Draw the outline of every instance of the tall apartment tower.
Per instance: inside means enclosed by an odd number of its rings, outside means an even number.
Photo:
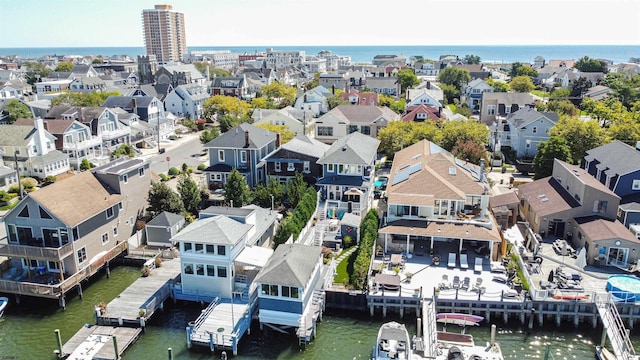
[[[142,16],[145,42],[147,55],[155,55],[158,63],[163,64],[172,61],[182,61],[182,57],[187,53],[184,14],[172,11],[172,5],[155,5],[153,9],[146,9],[142,11]]]

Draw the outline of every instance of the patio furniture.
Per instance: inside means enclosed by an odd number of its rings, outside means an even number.
[[[491,262],[490,267],[491,268],[491,272],[496,273],[506,273],[506,268],[502,263],[498,262]]]
[[[460,282],[460,277],[456,275],[453,279],[452,286],[453,289],[459,289],[461,285]]]
[[[468,264],[467,258],[467,254],[464,253],[460,255],[460,265],[461,269],[468,269],[469,265]]]
[[[469,278],[468,276],[464,278],[461,287],[461,289],[466,290],[468,291],[470,287],[470,276]]]
[[[456,253],[449,253],[448,263],[448,267],[455,268],[456,266]]]
[[[443,273],[441,282],[438,285],[438,287],[441,291],[442,290],[450,289],[451,285],[449,282],[447,274],[444,274]]]
[[[483,259],[478,257],[475,257],[474,260],[474,272],[482,272],[483,268]]]
[[[392,254],[391,257],[390,261],[392,266],[399,266],[403,264],[402,254]]]
[[[508,280],[507,276],[504,274],[495,274],[493,277],[493,281],[494,281],[502,283],[506,283]]]
[[[472,291],[479,291],[483,281],[484,280],[480,277],[479,276],[476,280],[476,281],[472,288]]]

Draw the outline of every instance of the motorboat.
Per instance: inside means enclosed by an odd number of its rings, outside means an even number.
[[[503,360],[503,356],[498,343],[494,341],[495,336],[493,326],[492,329],[492,340],[484,346],[480,346],[475,344],[473,336],[465,333],[464,329],[468,326],[478,326],[484,319],[482,316],[458,313],[440,313],[436,315],[436,322],[443,324],[445,327],[442,331],[437,331],[437,347],[435,359],[441,360],[462,360],[466,359],[483,360]],[[464,327],[461,333],[452,332],[446,331],[446,324],[452,324]]]
[[[0,297],[0,317],[2,317],[5,309],[8,304],[9,300],[7,297]]]
[[[395,322],[388,322],[381,326],[378,333],[376,345],[373,350],[373,360],[393,359],[404,360],[408,360],[412,358],[412,354],[411,339],[405,325]]]

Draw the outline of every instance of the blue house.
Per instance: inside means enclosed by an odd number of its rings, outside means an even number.
[[[380,141],[367,135],[358,132],[354,132],[335,141],[317,163],[323,167],[323,176],[316,183],[317,188],[321,191],[321,196],[325,201],[318,206],[324,207],[323,214],[327,217],[340,217],[339,214],[350,213],[360,215],[366,212],[372,199],[372,178],[374,174],[374,163],[376,158],[377,150]]]
[[[491,148],[496,147],[496,151],[501,147],[508,146],[515,152],[517,158],[533,158],[537,153],[539,143],[549,140],[549,130],[558,122],[558,114],[553,112],[539,112],[531,107],[525,107],[510,114],[503,120],[499,120],[493,124],[491,138],[494,143]]]
[[[635,148],[619,140],[615,140],[612,142],[587,151],[581,163],[581,167],[616,194],[621,197],[620,205],[618,211],[617,218],[627,227],[636,232],[636,237],[640,231],[640,144]]]
[[[248,186],[252,188],[266,179],[262,162],[265,157],[279,147],[279,135],[246,123],[242,123],[206,144],[204,148],[208,150],[209,156],[209,166],[204,170],[209,188],[214,189],[221,188],[225,184],[232,169],[237,169],[246,179]]]
[[[261,325],[283,328],[296,328],[299,336],[308,339],[315,331],[315,324],[322,310],[323,292],[321,288],[324,283],[321,274],[323,265],[321,248],[317,246],[309,246],[298,244],[282,244],[277,247],[272,256],[255,278],[258,287],[259,319]]]

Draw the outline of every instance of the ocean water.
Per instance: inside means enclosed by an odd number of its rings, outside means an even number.
[[[561,59],[578,59],[586,55],[592,58],[608,59],[616,63],[627,62],[632,57],[640,57],[640,45],[562,45],[544,46],[540,45],[484,46],[471,45],[467,46],[405,46],[401,45],[391,46],[302,46],[288,46],[272,47],[276,50],[287,51],[304,50],[307,55],[315,55],[324,50],[330,50],[333,54],[351,56],[353,62],[371,62],[375,55],[384,54],[402,54],[408,58],[415,55],[422,56],[429,59],[436,59],[441,55],[457,55],[461,57],[470,54],[479,56],[483,62],[502,63],[509,63],[517,61],[532,63],[537,56],[543,56],[546,60]],[[145,54],[145,47],[72,47],[50,48],[0,48],[0,55],[15,55],[25,58],[35,58],[46,55],[127,55],[134,57]],[[268,46],[253,46],[231,47],[207,46],[191,46],[187,50],[230,50],[237,53],[253,53],[266,51]]]

